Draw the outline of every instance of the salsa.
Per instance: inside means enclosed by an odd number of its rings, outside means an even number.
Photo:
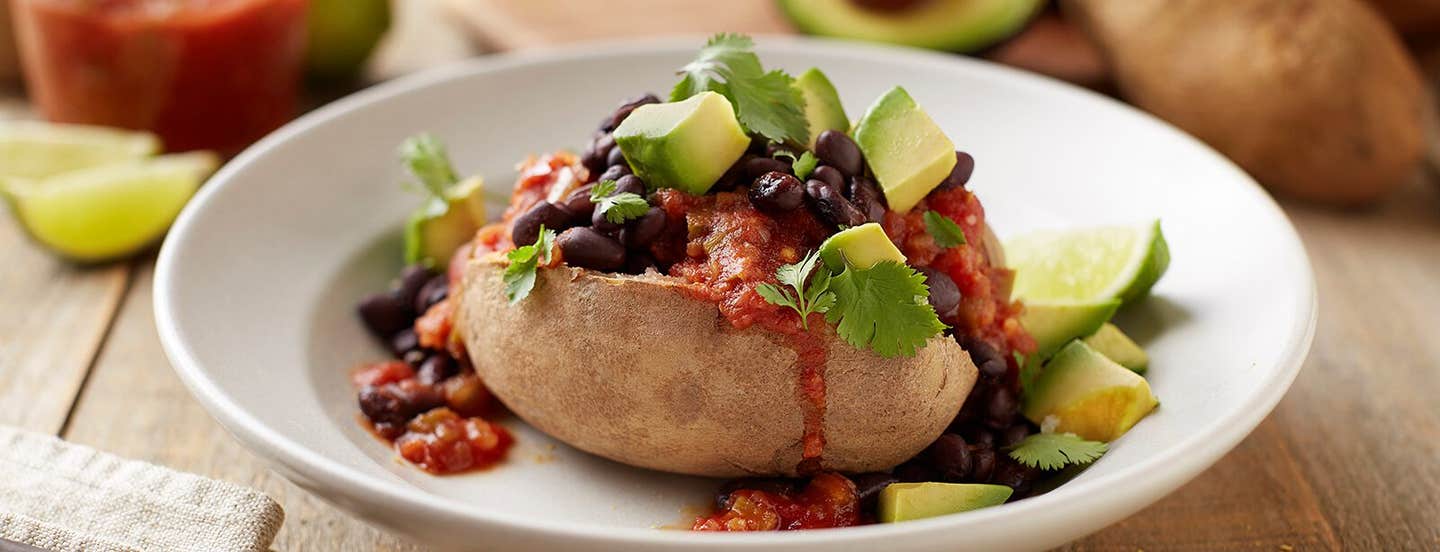
[[[93,124],[151,130],[160,135],[168,150],[212,149],[231,154],[290,119],[296,110],[300,72],[304,51],[308,0],[13,0],[11,4],[29,92],[44,116],[51,121]]]
[[[730,492],[719,512],[698,518],[690,528],[696,531],[760,531],[828,528],[858,525],[862,521],[859,496],[855,484],[843,476],[832,473],[824,473],[814,476],[803,489],[797,492],[741,489]]]

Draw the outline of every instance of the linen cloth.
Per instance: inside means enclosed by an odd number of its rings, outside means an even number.
[[[283,523],[283,509],[269,497],[252,489],[117,456],[48,436],[0,426],[0,538],[58,552],[181,551],[266,551]]]

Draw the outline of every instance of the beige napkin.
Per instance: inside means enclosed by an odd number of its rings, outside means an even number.
[[[236,551],[267,550],[282,523],[284,512],[270,497],[251,489],[122,458],[47,436],[0,426],[0,538],[58,552],[83,551]]]

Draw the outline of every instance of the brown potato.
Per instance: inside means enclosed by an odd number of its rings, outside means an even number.
[[[1416,66],[1396,34],[1371,7],[1356,0],[1242,0],[1219,2],[1208,0],[1065,0],[1066,11],[1080,20],[1108,58],[1121,92],[1127,99],[1205,140],[1274,190],[1298,197],[1338,204],[1356,204],[1372,201],[1416,173],[1423,154],[1428,98]]]
[[[456,330],[461,333],[479,375],[502,402],[529,424],[575,447],[626,464],[670,472],[708,476],[793,475],[800,458],[806,402],[798,389],[797,354],[785,344],[783,336],[756,328],[736,331],[712,303],[690,297],[675,279],[652,273],[640,276],[609,275],[564,266],[540,270],[532,294],[516,306],[509,305],[503,294],[503,261],[493,256],[471,261],[458,300]],[[828,341],[823,468],[847,472],[864,472],[890,468],[918,453],[942,433],[973,386],[978,373],[968,354],[949,337],[936,337],[913,358],[884,359],[846,344],[831,332]]]

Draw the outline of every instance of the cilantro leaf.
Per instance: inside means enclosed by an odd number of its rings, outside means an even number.
[[[856,348],[870,348],[882,357],[911,356],[930,338],[946,328],[927,301],[928,293],[924,275],[897,261],[883,261],[866,270],[850,266],[831,279],[830,286],[836,297],[835,305],[827,314],[827,321],[838,324],[836,333]]]
[[[506,287],[505,294],[511,305],[516,304],[529,295],[535,285],[537,266],[549,264],[552,260],[552,254],[555,231],[546,229],[542,224],[536,243],[516,248],[507,254],[508,265],[505,270],[502,279]]]
[[[818,158],[809,151],[805,151],[801,156],[792,162],[792,168],[797,178],[801,179],[802,182],[812,173],[818,164]]]
[[[1108,449],[1107,443],[1085,440],[1072,433],[1059,434],[1055,433],[1040,433],[1031,435],[1011,448],[1008,454],[1013,459],[1027,466],[1044,470],[1056,470],[1071,464],[1080,465],[1087,464],[1101,457]]]
[[[638,218],[646,214],[650,208],[649,202],[642,197],[632,192],[614,193],[617,185],[614,180],[604,180],[595,185],[591,192],[591,200],[596,204],[596,208],[611,223],[620,224],[632,219]]]
[[[940,247],[948,249],[967,243],[964,233],[958,224],[951,219],[934,211],[926,211],[923,216],[925,224],[929,233]]]
[[[444,199],[446,191],[459,180],[443,144],[430,133],[422,133],[405,139],[398,150],[403,164],[408,170],[434,198]]]
[[[670,101],[679,101],[707,90],[716,92],[726,97],[732,104],[741,125],[751,132],[756,133],[778,142],[805,144],[809,139],[808,125],[804,113],[805,99],[793,85],[794,79],[782,70],[764,71],[757,55],[752,52],[753,42],[748,36],[731,33],[721,33],[711,37],[694,60],[681,68],[682,79],[671,91]]]
[[[803,328],[808,329],[808,318],[811,313],[825,313],[831,309],[835,303],[835,294],[829,291],[831,273],[822,266],[817,272],[816,268],[819,258],[818,251],[813,251],[798,263],[779,266],[776,275],[777,279],[781,284],[791,287],[788,289],[768,283],[761,283],[755,290],[769,303],[790,308],[796,311],[800,316]]]

